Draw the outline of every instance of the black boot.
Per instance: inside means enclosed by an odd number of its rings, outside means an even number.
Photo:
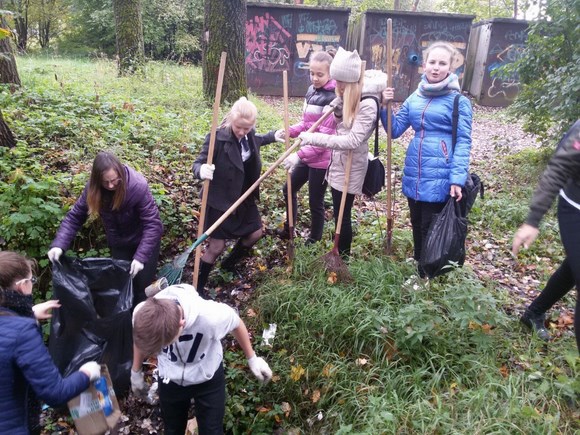
[[[227,271],[234,273],[235,271],[235,266],[238,262],[249,254],[251,247],[246,247],[242,245],[241,241],[238,241],[234,246],[232,250],[228,256],[221,263],[221,268]]]
[[[545,313],[537,314],[533,312],[528,309],[527,308],[523,315],[521,316],[520,321],[529,328],[536,333],[536,334],[541,340],[548,341],[552,338],[550,334],[545,327]]]
[[[197,292],[202,298],[207,299],[207,295],[205,291],[205,286],[207,282],[210,273],[214,264],[205,262],[202,260],[200,260],[200,264],[198,276],[197,281]]]

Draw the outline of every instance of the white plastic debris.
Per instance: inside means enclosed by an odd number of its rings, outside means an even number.
[[[269,327],[265,329],[264,330],[262,335],[264,344],[268,346],[271,346],[270,340],[273,340],[275,336],[277,328],[277,324],[269,324]]]

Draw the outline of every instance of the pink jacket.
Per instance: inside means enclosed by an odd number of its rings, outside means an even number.
[[[316,89],[311,85],[308,90],[305,98],[302,121],[294,125],[289,128],[290,137],[295,138],[302,132],[306,131],[322,116],[324,109],[336,96],[334,92],[336,84],[335,80],[331,80],[325,84],[322,88]],[[321,169],[327,169],[329,164],[332,151],[330,149],[310,145],[302,147],[298,152],[298,155],[302,162],[312,168]],[[334,117],[330,116],[320,125],[316,131],[331,135],[335,134],[336,128],[336,123]]]

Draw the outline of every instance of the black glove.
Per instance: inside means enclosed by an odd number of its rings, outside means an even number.
[[[331,108],[332,106],[334,110],[334,116],[337,118],[341,119],[343,115],[343,101],[342,97],[336,97],[330,104]]]

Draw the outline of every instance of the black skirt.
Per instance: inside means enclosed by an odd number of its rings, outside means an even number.
[[[262,228],[262,221],[254,198],[248,198],[217,228],[215,229],[209,237],[217,239],[237,239],[248,235]],[[204,232],[222,216],[224,212],[208,206],[204,228]]]

